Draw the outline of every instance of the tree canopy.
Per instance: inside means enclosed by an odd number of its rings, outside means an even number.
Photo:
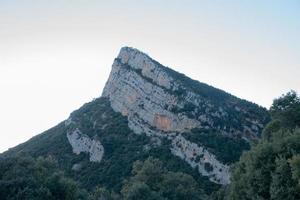
[[[295,200],[300,199],[300,126],[300,99],[295,92],[291,91],[277,99],[275,99],[270,109],[272,120],[264,129],[263,137],[259,143],[251,148],[251,150],[243,154],[239,161],[235,166],[232,175],[232,183],[227,187],[212,195],[212,199],[249,200],[283,200]]]
[[[7,199],[12,200],[16,199],[45,200],[56,200],[61,199],[72,200],[85,199],[86,191],[82,189],[80,189],[77,183],[71,179],[65,176],[64,173],[57,168],[57,163],[51,158],[39,158],[35,159],[31,157],[25,156],[18,156],[20,157],[6,158],[0,160],[0,195],[1,199]]]
[[[125,182],[121,192],[124,198],[129,200],[148,199],[168,199],[173,200],[190,199],[201,200],[206,199],[206,196],[193,177],[185,173],[168,171],[167,169],[163,167],[163,163],[159,160],[152,157],[147,158],[144,162],[138,161],[134,163],[132,172],[133,176]]]

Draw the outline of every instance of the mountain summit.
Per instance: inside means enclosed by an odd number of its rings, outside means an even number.
[[[110,75],[101,97],[96,99],[73,112],[67,120],[53,128],[6,152],[1,156],[9,156],[22,153],[29,154],[35,157],[42,156],[50,156],[55,158],[63,169],[67,171],[87,188],[91,188],[97,183],[117,192],[125,178],[129,177],[133,161],[142,160],[150,156],[159,158],[164,162],[167,168],[177,171],[183,171],[190,174],[211,191],[215,184],[227,185],[230,181],[229,165],[238,160],[243,150],[248,149],[251,142],[259,137],[262,129],[269,119],[266,109],[245,100],[240,99],[223,91],[203,83],[191,79],[169,68],[162,65],[137,49],[124,46],[114,61]]]
[[[165,67],[145,54],[136,49],[127,47],[123,47],[114,62],[110,76],[107,82],[102,95],[104,97],[108,97],[114,110],[129,118],[129,126],[136,134],[145,133],[148,135],[154,135],[163,136],[167,133],[182,133],[190,130],[194,128],[202,128],[206,129],[214,127],[222,134],[230,136],[234,136],[238,135],[247,139],[252,139],[258,137],[267,117],[258,113],[262,110],[258,106],[237,98],[225,92],[207,85],[188,78],[184,75]],[[221,123],[216,122],[221,120]]]
[[[114,111],[122,113],[122,115],[127,117],[129,127],[135,134],[142,134],[159,139],[166,138],[172,142],[171,152],[182,159],[189,163],[193,168],[197,167],[200,173],[205,176],[209,176],[211,181],[223,184],[229,183],[229,168],[221,162],[203,145],[191,142],[184,137],[194,129],[200,129],[200,132],[212,131],[217,134],[230,137],[243,137],[245,140],[257,138],[264,125],[266,116],[261,116],[257,113],[261,110],[257,106],[245,101],[241,100],[222,91],[190,79],[183,75],[163,66],[145,54],[136,49],[127,47],[123,47],[114,62],[110,76],[107,82],[102,95],[104,97],[108,97]],[[204,166],[210,166],[211,170],[206,170]],[[197,156],[201,158],[196,161]]]

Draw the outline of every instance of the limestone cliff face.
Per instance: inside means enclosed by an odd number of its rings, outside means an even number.
[[[184,115],[172,113],[169,109],[174,106],[178,106],[183,107],[183,102],[180,102],[176,96],[166,90],[175,90],[178,86],[168,74],[151,61],[149,57],[142,53],[136,50],[128,48],[123,48],[115,61],[108,81],[104,89],[102,96],[109,97],[112,106],[115,111],[120,112],[124,115],[128,116],[130,128],[139,134],[141,133],[145,133],[149,135],[159,135],[172,132],[182,132],[187,131],[200,125],[200,124],[197,120],[191,119]]]
[[[87,135],[81,132],[79,128],[77,127],[75,121],[74,123],[70,117],[65,123],[65,126],[68,128],[67,135],[68,140],[72,147],[74,153],[78,155],[81,153],[85,153],[89,154],[90,161],[93,162],[101,162],[102,159],[104,154],[104,148],[99,140],[95,139],[92,139]]]
[[[217,160],[213,154],[208,151],[205,147],[198,145],[187,140],[180,135],[172,139],[172,145],[171,152],[185,161],[189,164],[194,168],[198,167],[198,171],[205,176],[209,176],[209,179],[214,182],[221,184],[228,184],[230,181],[229,170],[229,166],[223,164]]]
[[[111,73],[101,96],[109,98],[112,108],[128,118],[130,128],[137,134],[145,134],[151,137],[162,138],[166,138],[171,141],[172,145],[171,151],[174,155],[178,156],[190,164],[193,168],[197,167],[199,172],[203,175],[209,177],[211,181],[222,184],[228,184],[230,175],[228,166],[218,161],[212,153],[204,146],[199,145],[185,139],[182,135],[187,134],[194,128],[199,128],[205,130],[210,130],[212,129],[220,134],[230,137],[241,137],[248,141],[256,138],[264,124],[263,119],[257,117],[248,110],[250,103],[243,101],[224,92],[206,85],[192,80],[160,64],[152,59],[147,55],[133,48],[123,47],[113,64]],[[201,158],[196,159],[197,156]]]

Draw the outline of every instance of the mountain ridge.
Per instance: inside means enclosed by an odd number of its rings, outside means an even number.
[[[230,164],[236,161],[244,150],[249,149],[249,142],[258,138],[264,125],[268,122],[269,116],[266,109],[203,83],[190,79],[184,75],[162,65],[147,55],[136,49],[127,47],[123,47],[114,61],[110,75],[101,96],[72,113],[69,118],[57,126],[6,152],[1,156],[10,156],[22,153],[29,154],[35,157],[42,156],[50,156],[56,158],[64,170],[88,188],[99,184],[118,191],[122,180],[129,176],[132,163],[136,160],[142,160],[149,156],[160,157],[170,169],[182,170],[196,177],[199,183],[207,185],[206,191],[210,191],[217,186],[213,184],[227,185],[230,181]],[[113,167],[115,171],[109,169]]]
[[[127,47],[123,47],[115,60],[108,80],[103,91],[102,96],[109,98],[112,108],[123,115],[128,117],[129,127],[134,132],[138,134],[145,133],[149,136],[159,137],[157,138],[165,137],[172,141],[172,153],[180,157],[187,162],[194,168],[198,168],[200,173],[206,176],[210,176],[210,180],[218,183],[225,184],[229,183],[229,167],[218,161],[215,156],[200,145],[186,140],[181,134],[196,128],[208,128],[214,126],[214,117],[223,115],[228,118],[228,114],[223,109],[226,104],[235,106],[235,110],[243,112],[242,107],[235,102],[241,101],[247,106],[253,104],[239,99],[223,91],[188,78],[184,75],[162,65],[147,55],[136,49]],[[258,137],[258,133],[263,127],[263,123],[256,121],[251,121],[251,127],[243,126],[244,130],[238,130],[239,134],[246,139],[252,139]],[[201,104],[207,106],[204,111],[197,109]],[[222,134],[226,133],[226,126],[224,126],[225,131],[218,127],[218,131]],[[205,168],[206,164],[211,167],[212,171],[208,172]],[[201,157],[199,162],[195,162],[196,157]],[[212,117],[206,114],[214,112],[214,116]],[[218,104],[219,99],[225,101]],[[237,131],[229,128],[230,132]],[[181,146],[186,146],[184,150]],[[207,111],[209,109],[214,111]]]
[[[195,98],[195,92],[198,96],[200,94],[203,99],[211,101],[214,103],[217,102],[221,105],[226,103],[229,104],[234,104],[237,102],[242,102],[234,106],[241,106],[258,107],[266,113],[266,109],[253,103],[238,98],[224,91],[210,86],[204,83],[194,80],[190,79],[183,74],[182,74],[162,65],[147,55],[136,49],[127,47],[123,47],[120,51],[119,55],[115,60],[113,66],[110,76],[103,91],[102,96],[109,96],[110,92],[116,89],[115,84],[108,84],[114,81],[118,81],[118,75],[122,77],[122,73],[128,73],[132,76],[134,76],[130,73],[138,74],[137,78],[142,78],[144,81],[149,82],[155,86],[159,86],[155,88],[157,89],[163,88],[167,93],[171,93],[172,97],[176,96],[180,98],[183,96],[183,93],[189,93],[186,95],[191,95],[185,100],[189,101],[193,98]],[[265,119],[259,119],[264,122],[269,120],[267,116]],[[238,112],[242,108],[234,107]],[[124,81],[131,77],[125,77]],[[149,84],[144,86],[145,88],[150,85]],[[117,76],[113,76],[115,72]],[[190,89],[194,93],[189,92]],[[137,89],[132,87],[131,89]],[[191,104],[186,106],[192,106]],[[170,101],[169,103],[174,103]],[[220,102],[217,101],[223,100]],[[170,76],[167,74],[171,74]],[[262,127],[260,124],[260,128]]]
[[[144,53],[144,52],[136,48],[127,46],[125,46],[121,48],[119,54],[116,59],[120,60],[119,59],[120,55],[123,50],[129,50],[135,52],[136,52],[145,56],[154,63],[165,71],[172,74],[177,74],[182,79],[189,79],[192,83],[193,81],[196,85],[199,84],[200,84],[206,87],[212,89],[210,90],[215,90],[219,92],[223,93],[223,96],[233,97],[246,102],[257,105],[259,107],[266,109],[265,107],[254,102],[241,98],[237,97],[237,96],[225,91],[224,89],[220,89],[211,85],[200,81],[196,79],[191,78],[180,72],[169,67],[164,65],[150,57],[148,53]]]

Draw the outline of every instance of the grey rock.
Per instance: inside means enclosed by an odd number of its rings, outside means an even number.
[[[212,113],[213,104],[202,98],[197,94],[191,91],[187,91],[185,95],[180,97],[176,95],[176,91],[181,86],[157,63],[145,54],[135,49],[125,47],[121,49],[119,55],[114,61],[110,75],[103,92],[102,96],[109,98],[112,107],[116,112],[120,112],[123,116],[127,116],[129,122],[129,126],[136,134],[140,134],[144,133],[151,137],[160,137],[169,139],[172,143],[171,152],[185,161],[194,168],[198,168],[199,173],[205,176],[209,176],[210,180],[216,183],[223,184],[228,184],[230,181],[229,166],[223,164],[215,158],[216,157],[204,147],[198,145],[187,140],[180,135],[176,136],[179,133],[189,132],[192,128],[201,127],[203,123],[213,126],[213,121],[209,116],[217,117],[226,116],[226,112],[222,108],[218,108],[216,112]],[[198,118],[191,118],[183,112],[179,113],[174,112],[171,108],[183,109],[188,102],[196,108],[201,105],[206,107],[206,112],[201,114]],[[209,171],[204,166],[210,165],[213,169]],[[198,155],[202,158],[196,162],[195,160]],[[146,149],[151,148],[146,145]]]
[[[222,184],[226,184],[230,183],[229,166],[223,164],[216,159],[214,155],[205,149],[205,147],[201,146],[198,145],[187,140],[183,137],[180,135],[175,137],[172,141],[172,146],[171,150],[174,155],[178,156],[185,161],[194,168],[198,168],[199,173],[200,173],[205,176],[208,176],[211,181],[217,183]],[[205,166],[206,165],[212,166],[212,170],[207,170]]]
[[[80,171],[82,167],[82,165],[78,163],[77,163],[72,166],[72,170],[78,172],[76,171]]]
[[[104,148],[99,140],[95,139],[90,139],[87,135],[82,133],[77,127],[75,130],[72,130],[68,131],[67,136],[68,140],[72,147],[74,153],[78,155],[81,153],[88,153],[90,158],[90,161],[93,162],[101,162],[102,159],[104,154]]]
[[[220,104],[202,94],[200,90],[195,90],[179,81],[177,77],[184,77],[155,61],[147,55],[136,49],[127,47],[123,47],[118,56],[114,61],[110,75],[103,91],[102,96],[108,98],[114,111],[119,112],[128,119],[128,126],[135,134],[145,134],[151,138],[151,143],[144,145],[143,150],[146,151],[161,145],[162,138],[170,140],[171,144],[170,150],[174,155],[179,157],[193,168],[197,168],[200,174],[204,176],[208,176],[210,181],[224,185],[230,183],[230,177],[229,166],[219,161],[213,153],[205,147],[187,140],[181,135],[190,133],[192,129],[199,128],[208,130],[212,129],[217,131],[218,133],[229,137],[238,136],[248,141],[256,138],[263,126],[262,122],[256,119],[242,117],[244,121],[241,123],[241,128],[231,127],[231,113],[222,106],[232,107],[231,112],[235,112],[240,115],[247,114],[247,110],[234,104],[238,99],[230,98],[224,104]],[[89,153],[91,162],[100,162],[104,153],[104,149],[99,140],[90,138],[76,127],[76,123],[69,119],[64,123],[69,129],[67,136],[74,153],[78,154],[82,152]],[[222,121],[226,124],[222,126],[217,121]],[[95,121],[93,127],[99,126]],[[105,123],[99,127],[105,128]],[[102,118],[107,117],[103,113]]]

